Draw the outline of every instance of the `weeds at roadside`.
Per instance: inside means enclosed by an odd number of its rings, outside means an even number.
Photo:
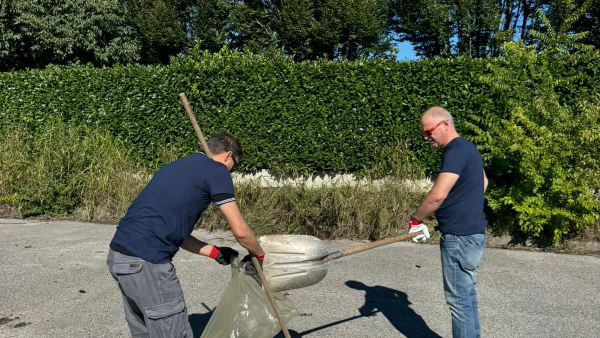
[[[158,154],[156,169],[141,166],[123,144],[103,130],[69,125],[55,118],[46,122],[36,135],[25,134],[19,126],[8,126],[0,144],[0,192],[6,203],[17,205],[23,217],[42,216],[81,219],[91,221],[118,221],[158,167],[177,158],[177,151],[167,146]],[[347,238],[376,239],[404,232],[408,217],[425,193],[422,189],[414,189],[413,182],[423,177],[423,173],[410,166],[409,152],[405,145],[400,145],[383,156],[388,162],[374,166],[371,171],[362,173],[362,179],[355,185],[334,184],[316,187],[311,187],[304,183],[294,186],[270,187],[257,180],[236,184],[236,198],[245,219],[258,234],[278,233],[309,234],[324,238]],[[200,226],[209,229],[223,229],[228,226],[218,208],[211,207],[203,215]],[[387,173],[386,179],[378,180]]]
[[[130,204],[160,166],[182,156],[169,144],[159,151],[155,165],[144,166],[132,156],[124,144],[101,128],[75,127],[56,119],[47,121],[35,135],[26,133],[17,125],[6,126],[0,139],[0,215],[7,217],[54,217],[101,222],[116,222],[124,215]],[[274,187],[261,180],[248,181],[236,184],[236,198],[245,219],[257,234],[289,233],[294,234],[308,234],[323,238],[349,238],[373,240],[405,233],[409,215],[420,202],[429,188],[421,170],[410,165],[412,156],[405,144],[401,143],[379,156],[386,159],[386,163],[378,163],[370,170],[361,173],[355,184],[332,184],[313,187],[307,183]],[[227,228],[227,223],[218,208],[211,207],[204,214],[198,225],[209,230]],[[576,241],[595,241],[599,239],[600,229],[597,224],[582,232]],[[571,251],[567,244],[556,246],[557,250]],[[490,228],[494,235],[502,235],[502,229]],[[303,178],[304,174],[298,174],[295,178]]]
[[[148,180],[148,172],[133,159],[122,144],[110,136],[106,131],[68,125],[57,119],[46,122],[36,135],[27,134],[17,125],[6,128],[0,146],[0,193],[13,195],[22,217],[36,216],[67,217],[89,220],[101,220],[118,219]]]
[[[246,220],[258,234],[286,233],[315,235],[320,238],[356,238],[373,240],[396,235],[405,232],[410,214],[422,199],[427,191],[420,187],[415,188],[415,183],[424,179],[424,173],[410,165],[410,154],[406,145],[400,144],[381,158],[387,158],[389,162],[375,165],[370,171],[362,173],[362,179],[351,185],[336,183],[314,187],[308,185],[305,181],[295,186],[289,185],[277,187],[267,186],[259,180],[245,182],[236,186],[236,198]],[[200,226],[210,229],[223,229],[227,226],[225,220],[216,208],[210,208],[203,216]]]

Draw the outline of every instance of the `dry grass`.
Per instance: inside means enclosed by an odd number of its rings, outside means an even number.
[[[315,187],[304,184],[276,187],[263,187],[259,180],[240,183],[236,186],[236,198],[246,220],[258,234],[286,233],[297,234],[308,234],[323,238],[346,238],[377,239],[396,235],[405,231],[409,216],[425,195],[425,191],[415,188],[409,183],[423,179],[423,172],[412,167],[407,146],[399,145],[380,158],[391,160],[384,165],[376,165],[371,171],[363,173],[366,179],[365,184],[353,185],[335,184]],[[226,222],[216,208],[210,208],[205,214],[199,226],[210,228],[226,228]],[[387,179],[384,183],[375,179],[383,177],[387,172]]]
[[[159,164],[151,167],[140,165],[123,144],[103,130],[69,126],[59,121],[48,121],[36,135],[26,133],[18,126],[8,127],[0,140],[0,215],[6,217],[55,217],[104,222],[116,222],[122,217],[133,200],[149,180]],[[410,153],[405,145],[400,144],[380,156],[387,161],[374,166],[370,171],[362,173],[360,184],[347,185],[342,183],[319,186],[304,184],[264,187],[260,179],[241,182],[236,185],[236,197],[244,217],[257,234],[287,233],[312,235],[322,238],[350,238],[375,240],[404,232],[408,217],[425,195],[426,190],[416,189],[414,182],[420,182],[425,175],[411,164]],[[205,212],[199,225],[208,229],[226,229],[227,223],[218,208],[211,207]],[[587,241],[600,241],[600,228],[597,224],[580,232],[576,240]],[[165,163],[178,158],[177,150],[166,146],[157,155],[157,163]]]
[[[154,169],[139,165],[123,145],[103,130],[69,126],[57,120],[46,122],[37,135],[26,134],[19,126],[8,127],[0,144],[0,201],[6,211],[14,212],[17,206],[23,216],[56,217],[98,221],[116,221],[122,217],[133,200],[149,180]],[[409,215],[422,198],[424,193],[405,183],[423,178],[423,174],[410,166],[410,155],[405,145],[400,145],[380,157],[388,159],[385,164],[374,166],[371,171],[362,173],[366,183],[352,186],[342,184],[316,187],[301,184],[296,186],[264,187],[256,180],[236,185],[236,198],[246,220],[258,234],[277,233],[309,234],[324,238],[359,238],[376,239],[394,235],[404,231]],[[199,225],[209,229],[226,228],[227,224],[219,210],[213,207],[205,212]],[[178,157],[175,149],[165,147],[158,155],[160,163],[166,163]],[[388,178],[383,184],[374,180],[384,176]]]
[[[50,120],[35,134],[27,133],[18,125],[6,128],[0,144],[0,199],[12,196],[12,205],[18,205],[21,216],[71,217],[88,220],[107,220],[120,218],[133,199],[148,180],[147,170],[136,162],[122,144],[110,136],[106,131],[67,125],[58,120]]]
[[[107,134],[93,134],[81,143],[86,152],[93,155],[86,164],[86,168],[78,177],[79,194],[82,200],[73,215],[89,220],[116,220],[121,218],[133,200],[149,180],[151,176],[148,170],[137,164],[133,158]]]
[[[55,217],[104,222],[116,222],[122,217],[133,200],[149,180],[160,163],[167,163],[179,157],[176,149],[166,146],[157,154],[157,164],[152,167],[140,165],[123,144],[103,130],[69,126],[55,120],[46,123],[35,136],[19,126],[8,126],[0,139],[0,217]],[[361,173],[361,183],[350,185],[340,183],[320,186],[305,184],[266,187],[259,179],[236,183],[236,198],[245,219],[257,234],[289,233],[294,234],[308,234],[323,238],[352,238],[373,240],[396,235],[405,231],[408,218],[425,195],[426,189],[414,187],[424,178],[424,173],[411,165],[411,155],[405,144],[400,144],[378,157],[386,159],[385,163],[375,165],[370,171]],[[211,207],[204,214],[198,225],[208,229],[226,229],[227,223],[218,208]],[[600,241],[600,223],[581,231],[575,239],[582,241]]]
[[[404,186],[399,182],[391,182],[381,185],[308,187],[304,185],[277,187],[262,187],[254,181],[237,185],[236,198],[245,219],[258,234],[286,233],[297,234],[308,234],[323,238],[348,238],[377,239],[392,236],[405,231],[409,216],[424,195]],[[214,207],[206,211],[200,226],[210,229],[228,227],[221,213]]]

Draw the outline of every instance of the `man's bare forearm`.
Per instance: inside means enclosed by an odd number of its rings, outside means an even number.
[[[247,249],[252,254],[258,256],[263,255],[264,253],[256,237],[251,229],[242,217],[235,201],[233,202],[227,203],[220,206],[220,209],[224,214],[230,226],[232,233],[240,245]]]
[[[437,210],[442,204],[450,191],[459,177],[459,175],[452,173],[441,173],[436,180],[436,182],[423,201],[412,216],[416,219],[422,221]]]
[[[234,236],[240,245],[248,250],[252,255],[259,256],[265,253],[261,247],[256,237],[251,230],[242,234],[238,233],[234,233]],[[246,225],[248,229],[250,228]]]
[[[428,198],[428,195],[419,206],[415,212],[413,213],[413,217],[418,220],[422,221],[426,219],[430,215],[436,211],[440,206],[444,200],[437,200],[432,198]]]

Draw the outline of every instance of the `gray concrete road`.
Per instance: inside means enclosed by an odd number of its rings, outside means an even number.
[[[115,225],[57,221],[47,222],[0,219],[0,337],[128,337],[128,330],[124,318],[119,292],[105,265],[108,244],[114,232]],[[292,337],[387,337],[451,337],[450,315],[443,298],[438,245],[396,243],[332,262],[327,277],[317,285],[289,292],[288,296],[302,314],[289,324]],[[599,257],[494,249],[487,248],[479,275],[478,293],[483,337],[535,338],[600,337],[600,261]],[[180,251],[174,262],[184,290],[195,337],[199,337],[229,280],[229,270],[206,258]],[[210,233],[197,230],[194,235],[216,244],[237,246],[228,233]],[[326,242],[332,251],[359,244],[349,241]]]

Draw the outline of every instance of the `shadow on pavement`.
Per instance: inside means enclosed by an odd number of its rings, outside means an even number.
[[[443,338],[430,329],[421,316],[417,314],[410,307],[411,303],[408,300],[406,293],[393,289],[381,286],[368,286],[361,282],[357,281],[347,281],[346,285],[353,289],[365,291],[365,303],[359,310],[359,315],[344,319],[304,331],[299,333],[289,329],[290,336],[293,338],[298,338],[331,327],[360,318],[381,315],[385,316],[398,332],[408,338]],[[212,314],[212,310],[202,304],[211,312],[203,314],[193,314],[188,317],[194,334],[194,338],[199,338],[207,324]],[[274,338],[284,338],[283,332],[281,332]]]
[[[406,293],[393,289],[381,286],[376,286],[370,287],[361,282],[355,281],[347,281],[346,285],[351,288],[365,291],[365,304],[359,309],[360,315],[355,316],[334,322],[299,333],[294,331],[290,331],[290,337],[295,338],[302,337],[311,333],[346,322],[363,317],[375,316],[381,314],[385,316],[398,332],[408,338],[440,338],[442,337],[429,328],[421,316],[417,314],[411,308]],[[275,338],[284,338],[284,334],[280,333]]]
[[[188,319],[192,328],[193,334],[193,338],[199,338],[202,334],[203,331],[206,327],[215,309],[210,309],[206,304],[202,303],[202,305],[210,312],[202,314],[192,314],[188,316]]]

